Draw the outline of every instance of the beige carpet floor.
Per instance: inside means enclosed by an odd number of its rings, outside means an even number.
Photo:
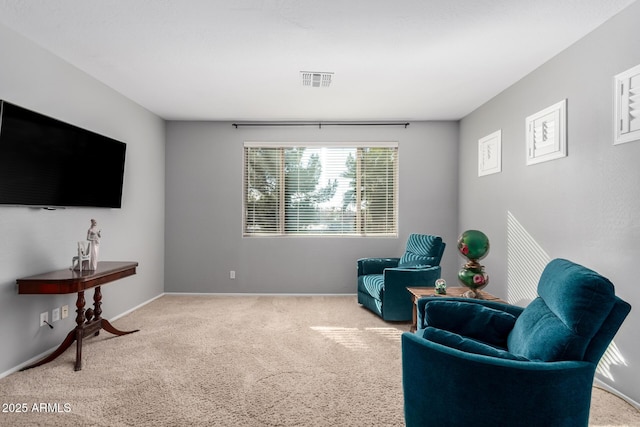
[[[0,402],[8,409],[9,404],[26,404],[27,412],[0,412],[0,426],[381,426],[403,426],[403,401],[401,384],[400,335],[409,328],[409,324],[388,324],[357,305],[355,297],[276,297],[262,296],[228,297],[166,295],[115,321],[113,325],[123,330],[140,328],[136,334],[119,337],[104,332],[84,342],[82,371],[73,372],[75,352],[71,349],[51,363],[0,379]],[[640,426],[640,412],[624,401],[595,387],[590,426]]]

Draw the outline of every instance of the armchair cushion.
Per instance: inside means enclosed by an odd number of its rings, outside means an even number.
[[[525,307],[522,307],[492,300],[483,300],[479,299],[465,298],[463,301],[467,304],[474,304],[508,313],[517,318],[521,314]],[[421,297],[417,302],[417,330],[423,329],[428,325],[425,318],[425,305],[435,300],[444,302],[445,301],[461,301],[461,298],[446,295],[442,296]]]
[[[602,326],[612,309],[615,302],[614,288],[609,280],[591,270],[566,260],[556,259],[547,265],[540,279],[538,289],[539,297],[532,301],[518,318],[507,340],[509,351],[531,360],[550,361],[575,360],[583,360],[588,345]]]
[[[507,339],[516,321],[516,317],[504,311],[469,302],[445,300],[432,300],[426,303],[424,310],[426,325],[458,334],[490,344],[505,348],[507,344]]]
[[[415,234],[410,234],[407,244],[406,251],[400,259],[398,265],[399,268],[404,268],[420,266],[435,266],[439,265],[442,256],[443,246],[442,238],[438,236]]]
[[[384,288],[384,274],[369,274],[358,277],[358,292],[363,292],[370,295],[382,295]]]
[[[512,360],[526,361],[526,358],[513,354],[507,351],[467,337],[441,329],[437,329],[433,327],[426,327],[423,332],[423,338],[436,343],[468,353],[472,353],[482,355]]]

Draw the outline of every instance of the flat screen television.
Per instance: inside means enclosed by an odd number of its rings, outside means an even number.
[[[125,143],[75,126],[4,101],[0,101],[0,205],[44,207],[86,207],[121,208],[126,148]]]

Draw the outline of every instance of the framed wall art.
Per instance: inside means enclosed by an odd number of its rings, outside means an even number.
[[[535,164],[560,158],[567,156],[567,134],[566,129],[567,117],[566,112],[567,98],[534,114],[526,118],[526,133],[527,165]]]
[[[478,142],[478,176],[482,176],[501,172],[501,129],[482,138]]]
[[[615,76],[614,81],[614,145],[640,140],[640,64]]]

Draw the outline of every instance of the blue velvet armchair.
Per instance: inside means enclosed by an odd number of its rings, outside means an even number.
[[[400,258],[363,258],[357,260],[358,289],[358,303],[372,311],[387,321],[407,321],[412,319],[413,310],[411,296],[405,288],[410,287],[433,287],[435,282],[441,275],[441,269],[439,265],[446,245],[439,236],[416,234],[411,234],[408,240],[405,254]]]
[[[588,426],[592,387],[597,364],[631,309],[630,305],[615,295],[613,283],[597,273],[567,260],[555,259],[546,266],[538,285],[538,296],[525,308],[490,301],[449,298],[423,298],[418,301],[418,330],[414,333],[404,333],[402,337],[402,357],[405,418],[407,426],[546,426]]]

